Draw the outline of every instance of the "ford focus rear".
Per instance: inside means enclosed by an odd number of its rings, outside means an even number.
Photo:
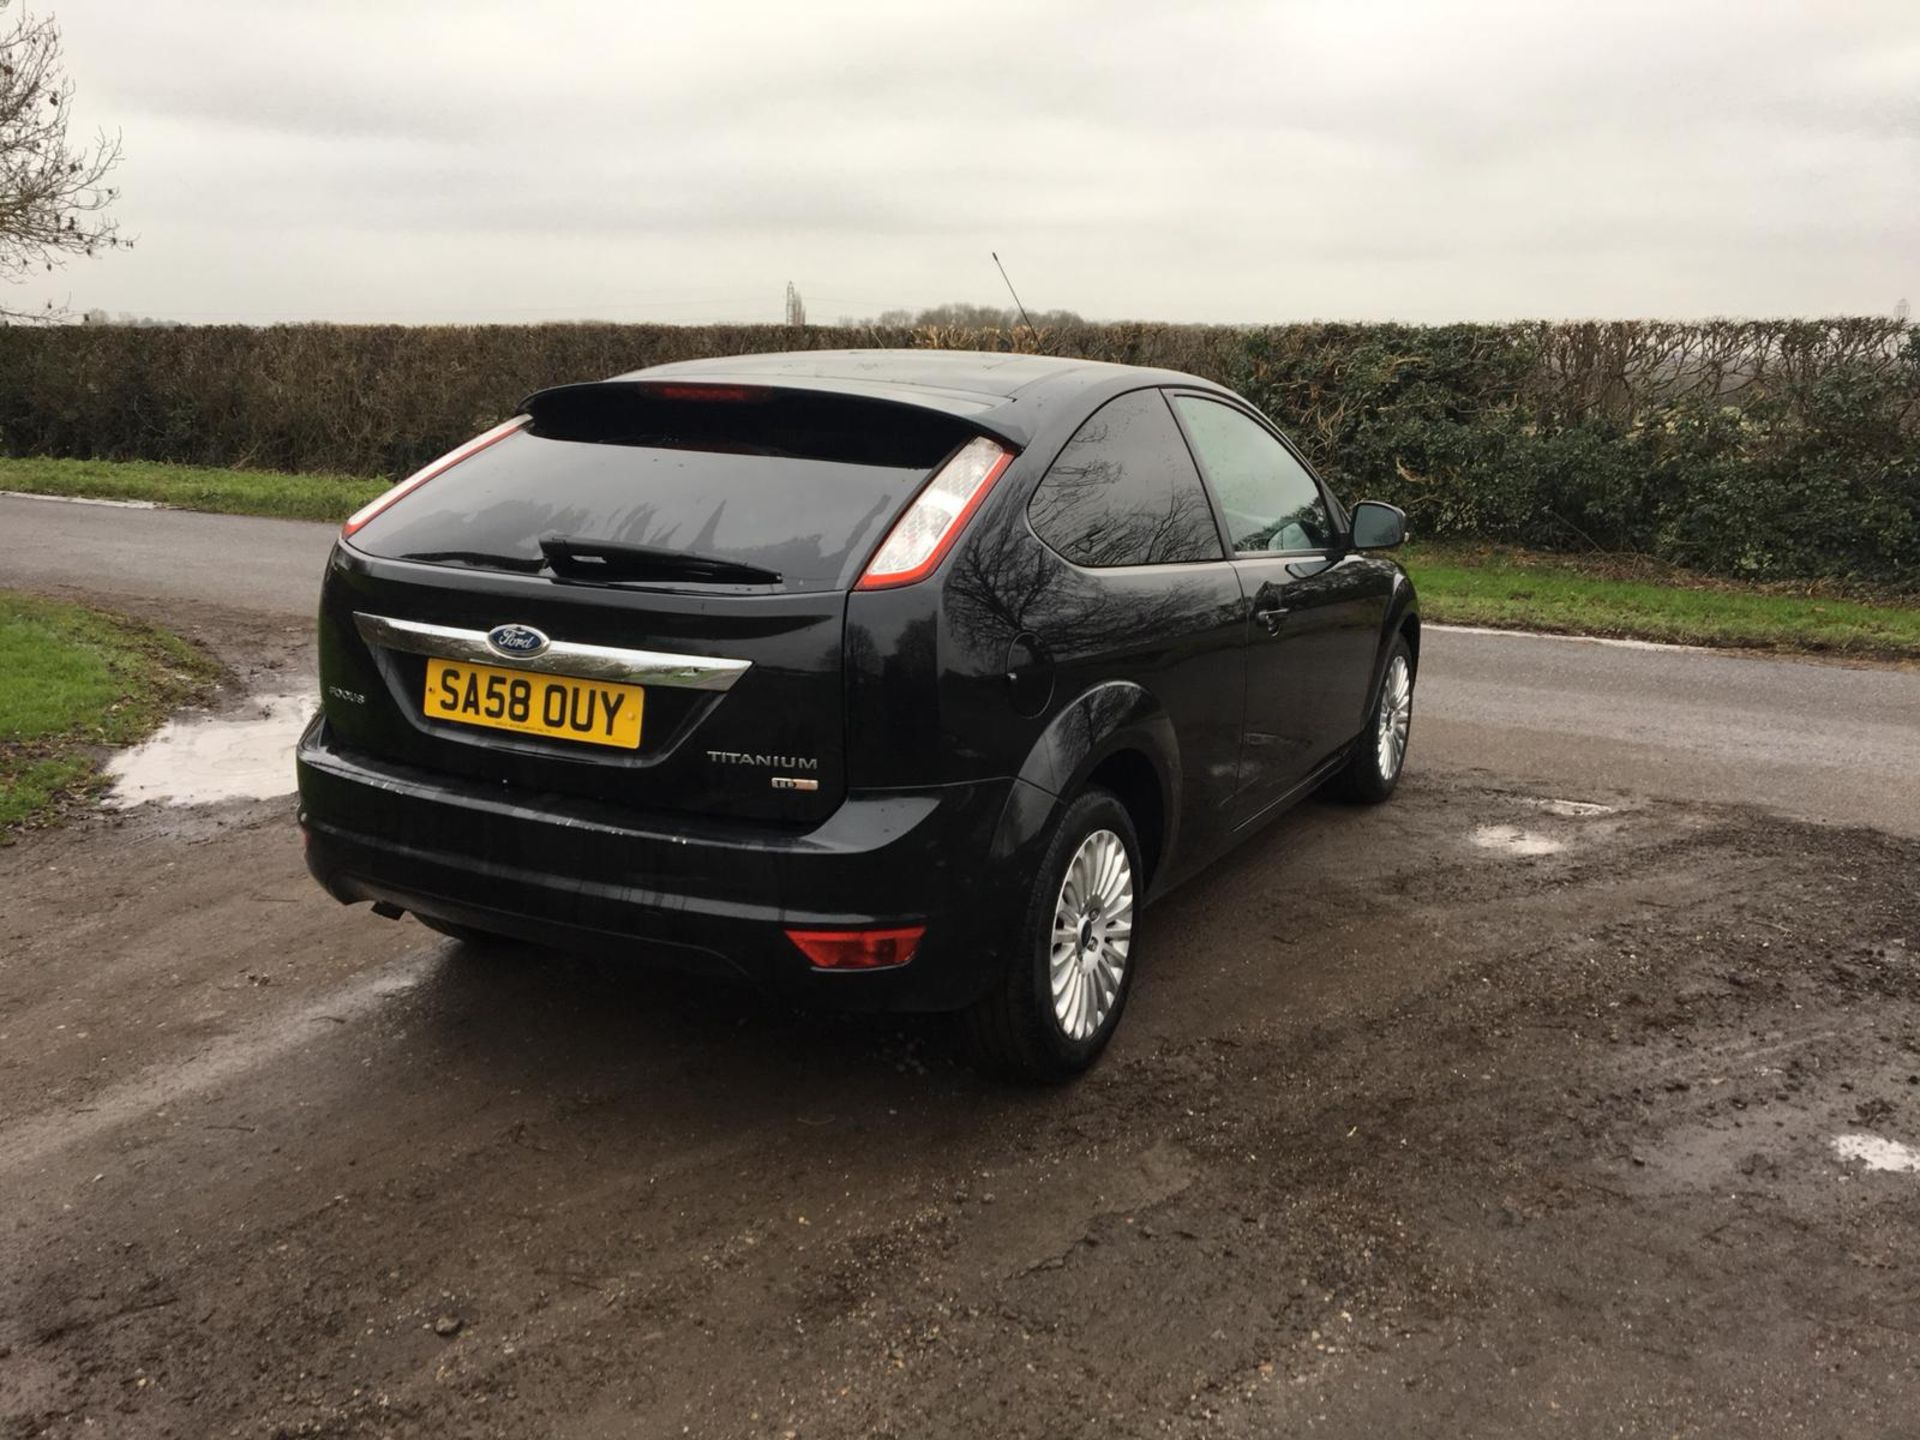
[[[1117,1024],[1135,967],[1138,906],[1298,795],[1332,778],[1373,799],[1391,789],[1404,749],[1419,628],[1404,575],[1369,549],[1399,539],[1397,511],[1363,506],[1350,518],[1261,420],[1229,393],[1187,376],[1029,357],[871,351],[698,362],[536,393],[516,416],[389,491],[347,523],[327,569],[319,625],[323,709],[298,749],[310,869],[332,894],[469,939],[503,938],[732,975],[830,1004],[965,1012],[976,1052],[997,1068],[1056,1079],[1090,1064]],[[1288,613],[1292,645],[1269,633],[1275,610]]]

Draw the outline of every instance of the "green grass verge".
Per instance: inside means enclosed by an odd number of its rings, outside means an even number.
[[[221,513],[338,522],[389,487],[385,480],[321,474],[296,475],[272,472],[220,469],[142,462],[0,457],[0,489],[73,497],[148,501],[173,507]]]
[[[97,787],[96,762],[104,748],[130,744],[154,730],[179,703],[205,692],[219,673],[217,664],[177,637],[134,620],[72,604],[0,590],[0,844],[9,843],[23,827],[45,823],[75,799]]]
[[[1781,589],[1715,581],[1647,563],[1609,559],[1586,560],[1497,549],[1411,545],[1401,557],[1418,590],[1423,618],[1437,622],[1721,646],[1896,659],[1920,659],[1920,603],[1900,598],[1868,599],[1788,592]]]

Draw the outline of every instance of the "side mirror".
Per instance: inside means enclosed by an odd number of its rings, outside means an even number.
[[[1351,509],[1351,544],[1358,550],[1388,549],[1402,544],[1406,538],[1406,516],[1399,508],[1382,502],[1359,501]]]

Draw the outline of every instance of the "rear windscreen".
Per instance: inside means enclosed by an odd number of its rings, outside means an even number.
[[[609,384],[568,388],[535,398],[530,425],[428,481],[355,532],[351,544],[375,555],[481,568],[580,576],[567,568],[569,554],[600,548],[610,582],[686,586],[745,582],[790,590],[845,589],[929,472],[973,432],[944,414],[846,397],[770,390]]]

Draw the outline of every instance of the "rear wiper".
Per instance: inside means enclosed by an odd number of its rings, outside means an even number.
[[[655,547],[548,536],[538,541],[542,555],[538,558],[464,550],[403,552],[398,558],[418,562],[465,565],[480,568],[534,574],[550,568],[555,575],[570,579],[633,580],[671,580],[726,584],[780,584],[782,575],[750,564]]]
[[[400,555],[399,559],[432,563],[458,564],[536,574],[547,566],[547,560],[496,554],[478,551],[449,550],[439,551],[406,552]]]
[[[545,562],[558,576],[575,579],[636,580],[674,580],[726,584],[778,584],[783,579],[780,573],[744,563],[648,546],[550,536],[538,540]]]

